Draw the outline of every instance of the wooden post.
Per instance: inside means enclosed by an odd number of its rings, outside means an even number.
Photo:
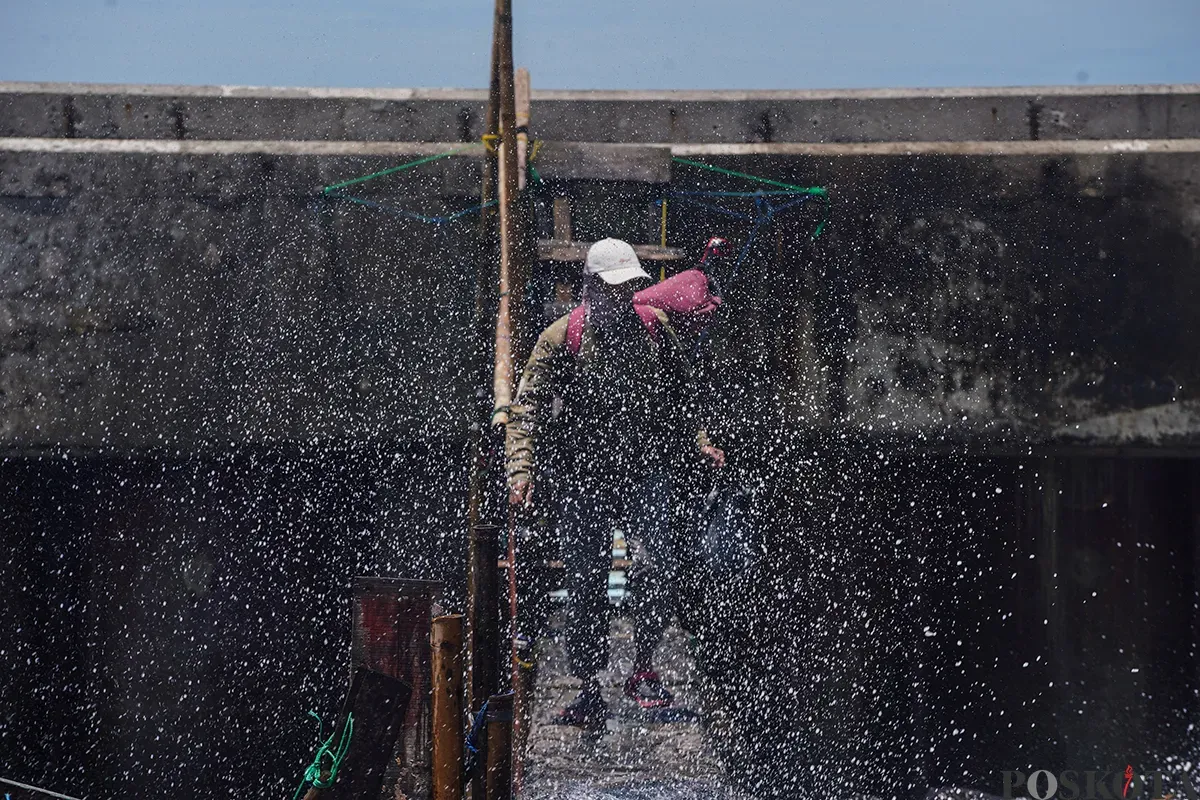
[[[490,436],[490,419],[494,409],[491,387],[495,368],[494,358],[497,269],[497,213],[495,207],[484,207],[481,212],[478,232],[477,273],[474,310],[472,382],[476,389],[476,403],[470,431],[471,472],[468,493],[468,530],[485,521],[493,522],[502,517],[501,508],[493,507],[497,500],[503,501],[490,483],[495,436]],[[498,170],[496,142],[499,132],[500,85],[499,74],[499,36],[494,32],[493,38],[489,96],[482,138],[486,144],[482,172],[481,203],[486,204],[494,200],[497,194],[496,179]],[[468,564],[473,563],[474,557],[468,553]]]
[[[498,62],[500,143],[498,192],[500,232],[499,302],[496,329],[495,365],[493,379],[494,412],[492,422],[496,425],[505,425],[508,420],[508,408],[512,401],[514,369],[513,341],[517,334],[512,311],[521,309],[524,284],[513,275],[514,251],[517,242],[516,201],[518,180],[517,167],[514,78],[513,73],[511,0],[496,0],[495,34],[498,42],[496,53]]]
[[[478,525],[472,531],[472,547],[476,561],[470,566],[476,578],[474,600],[468,607],[468,623],[471,648],[471,671],[470,686],[472,709],[480,708],[484,700],[497,690],[499,677],[497,662],[501,651],[499,645],[498,546],[501,527],[497,525]]]
[[[462,800],[464,763],[463,758],[463,636],[464,618],[460,615],[448,615],[434,618],[431,631],[432,667],[432,762],[433,800]]]
[[[498,556],[501,525],[478,525],[471,530],[471,553],[473,558],[470,568],[472,582],[468,610],[468,631],[470,646],[469,708],[474,712],[498,689],[499,663],[508,650],[500,648],[499,613],[499,581]],[[471,781],[470,788],[472,800],[484,800],[484,778],[482,773],[477,770]]]
[[[513,697],[511,693],[492,695],[488,702],[487,721],[488,741],[486,783],[487,800],[512,800],[512,751]]]
[[[515,121],[517,141],[517,163],[518,189],[522,191],[526,188],[529,134],[531,97],[531,82],[529,70],[523,67],[515,71],[514,85],[515,107]]]

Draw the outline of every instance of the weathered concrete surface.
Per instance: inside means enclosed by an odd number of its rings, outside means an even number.
[[[389,160],[273,157],[0,156],[0,342],[0,436],[7,444],[120,447],[181,446],[381,436],[419,438],[462,435],[463,387],[474,276],[470,225],[422,227],[365,208],[319,200],[315,187],[395,163]],[[409,196],[390,201],[431,215],[471,204],[467,187],[478,180],[476,161],[452,160],[431,165],[409,183]]]
[[[1200,129],[1200,86],[1052,87],[929,90],[642,92],[532,92],[532,134],[547,140],[615,142],[822,142],[1154,138],[1191,137]],[[485,90],[344,90],[0,83],[0,136],[201,139],[333,139],[375,141],[477,141],[482,133]]]
[[[819,240],[810,240],[817,212],[780,216],[760,239],[728,295],[726,328],[717,336],[713,379],[739,385],[725,414],[736,420],[757,397],[765,415],[781,412],[789,425],[845,424],[865,434],[910,436],[928,442],[960,439],[997,442],[1168,446],[1195,443],[1197,432],[1186,402],[1196,399],[1200,362],[1190,344],[1200,332],[1200,195],[1200,157],[1181,155],[1142,156],[713,157],[706,162],[787,182],[828,186],[834,200],[833,222]],[[673,229],[682,241],[701,241],[714,231],[738,240],[748,226],[696,214]],[[676,164],[674,189],[746,188],[742,183]],[[1135,411],[1172,420],[1172,424],[1134,424],[1132,418],[1111,416]]]
[[[434,227],[317,195],[318,187],[393,164],[402,157],[257,153],[36,152],[15,141],[0,159],[0,440],[9,446],[134,447],[462,435],[471,391],[465,369],[473,266],[471,221]],[[1191,446],[1199,434],[1189,407],[1200,385],[1200,357],[1193,348],[1200,305],[1200,153],[1130,150],[1100,154],[960,155],[709,155],[709,163],[798,184],[825,184],[833,197],[832,221],[822,239],[811,241],[815,213],[782,215],[765,230],[728,295],[728,322],[716,331],[716,361],[730,418],[751,416],[917,437],[1120,446]],[[633,142],[994,140],[1004,142],[1112,136],[1194,137],[1199,133],[1196,86],[1027,90],[815,93],[540,94],[534,116],[538,137]],[[348,91],[8,84],[0,88],[2,133],[27,136],[175,139],[391,139],[474,140],[476,91]],[[576,236],[625,235],[642,242],[658,238],[653,200],[672,189],[747,189],[747,183],[667,161],[665,152],[634,152],[664,186],[566,180],[549,146],[546,166],[552,190],[575,198]],[[429,215],[470,205],[480,176],[476,157],[461,155],[353,189],[365,198]],[[669,219],[670,243],[694,251],[714,232],[741,243],[751,226],[675,202]],[[761,136],[746,127],[746,115],[778,106],[787,120]]]
[[[693,797],[726,800],[746,800],[747,796],[732,786],[710,737],[722,735],[719,710],[707,706],[700,686],[702,677],[689,652],[689,635],[677,628],[669,628],[657,652],[655,664],[669,689],[676,694],[676,707],[697,712],[697,720],[666,723],[654,722],[623,694],[623,682],[633,670],[632,623],[621,617],[613,622],[610,638],[611,651],[609,667],[598,676],[612,716],[603,734],[595,735],[574,728],[551,725],[551,718],[578,694],[580,682],[570,677],[560,636],[546,637],[539,646],[539,670],[527,759],[529,770],[524,797],[536,799],[612,800],[686,800]]]
[[[273,450],[243,448],[233,454],[0,459],[0,609],[0,667],[0,756],[11,769],[4,775],[76,797],[290,797],[314,752],[316,725],[306,713],[313,709],[328,722],[341,706],[350,673],[352,577],[364,574],[418,576],[446,582],[446,604],[461,608],[465,561],[459,555],[465,519],[462,447],[395,446],[344,450],[326,446]]]
[[[394,159],[279,155],[50,154],[0,152],[0,342],[0,437],[10,446],[134,447],[462,435],[471,391],[465,369],[474,264],[470,221],[434,227],[318,196],[316,187],[396,163]],[[805,426],[847,423],[861,430],[920,437],[1127,446],[1191,446],[1198,433],[1190,407],[1200,386],[1200,357],[1194,349],[1200,304],[1200,155],[1155,153],[1078,156],[765,156],[709,157],[708,162],[793,183],[826,185],[834,198],[832,225],[812,242],[813,211],[779,217],[761,238],[728,294],[728,321],[716,330],[717,370],[731,419],[759,415]],[[357,189],[365,197],[429,215],[468,206],[478,175],[478,161],[462,156],[428,164],[388,184]],[[647,192],[574,188],[579,230],[599,236],[623,217],[640,220],[627,234],[640,242],[652,237]],[[739,242],[749,225],[673,204],[670,240],[693,250],[715,232]],[[745,183],[675,164],[672,189],[745,188]]]

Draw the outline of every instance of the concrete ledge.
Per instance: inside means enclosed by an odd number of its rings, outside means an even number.
[[[531,133],[538,138],[557,141],[599,141],[607,143],[725,143],[939,141],[1016,141],[1194,137],[1200,129],[1200,85],[1186,84],[1161,86],[759,91],[614,92],[610,91],[533,91]],[[6,83],[0,85],[0,136],[115,139],[136,138],[191,140],[214,139],[476,141],[481,136],[486,96],[482,90],[438,89],[346,89]]]
[[[659,163],[641,164],[654,151],[669,151],[670,156],[889,156],[922,155],[1004,156],[1105,155],[1200,152],[1200,138],[1174,139],[1052,140],[1007,142],[997,141],[934,141],[918,142],[687,144],[653,143],[630,145],[584,142],[548,143],[537,165],[550,177],[577,179],[629,179],[663,183],[670,179]],[[453,152],[454,156],[480,158],[483,154],[483,144],[455,142],[380,142],[265,140],[68,139],[38,137],[0,137],[0,152],[73,154],[245,155],[260,154],[306,156],[422,156]],[[589,163],[576,167],[568,167],[570,159],[587,157]],[[614,163],[617,158],[630,163]],[[546,166],[553,159],[555,167]]]
[[[1023,97],[1027,96],[1060,97],[1080,96],[1181,95],[1200,94],[1200,83],[1183,84],[1148,84],[1069,86],[968,87],[763,90],[544,90],[532,89],[532,100],[651,101],[706,101],[867,99]],[[284,87],[227,85],[116,84],[74,82],[0,82],[0,94],[70,94],[93,95],[118,94],[181,97],[234,97],[276,99],[317,99],[458,100],[487,101],[487,89],[451,88]]]

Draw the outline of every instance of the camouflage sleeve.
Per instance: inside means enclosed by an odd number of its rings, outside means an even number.
[[[507,472],[509,485],[532,479],[535,465],[535,445],[538,429],[539,415],[549,408],[556,390],[560,388],[565,366],[570,358],[566,343],[567,319],[566,315],[547,328],[539,337],[522,373],[515,398],[510,410],[506,433]]]

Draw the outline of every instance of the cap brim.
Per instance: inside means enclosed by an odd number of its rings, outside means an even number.
[[[604,282],[610,285],[615,285],[624,283],[636,278],[650,278],[649,274],[639,266],[633,266],[596,273]]]

